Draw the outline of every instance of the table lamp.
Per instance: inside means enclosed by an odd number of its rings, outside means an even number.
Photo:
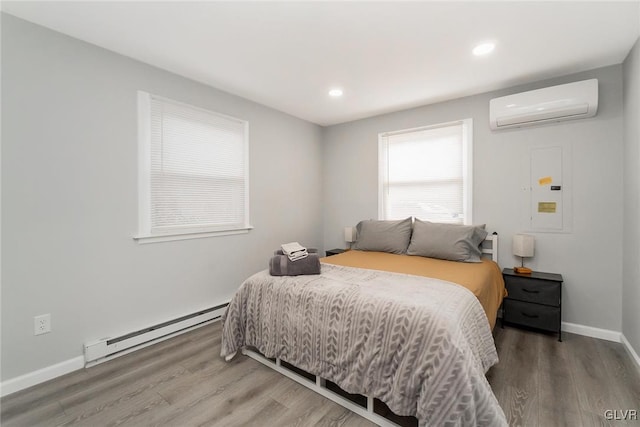
[[[356,241],[356,228],[354,227],[345,227],[344,230],[344,237],[345,241],[349,243],[349,248],[351,248],[351,244]]]
[[[512,253],[516,256],[520,256],[522,261],[520,267],[514,267],[514,272],[521,274],[531,274],[532,270],[524,266],[524,257],[533,257],[534,255],[535,240],[533,236],[525,234],[517,234],[513,236],[512,247]]]

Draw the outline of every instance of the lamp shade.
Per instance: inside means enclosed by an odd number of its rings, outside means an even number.
[[[345,241],[350,243],[355,242],[356,238],[356,231],[355,227],[345,227],[344,230],[344,237]]]
[[[534,236],[525,234],[517,234],[513,236],[512,245],[512,251],[514,255],[521,257],[534,257],[534,251],[535,241]]]

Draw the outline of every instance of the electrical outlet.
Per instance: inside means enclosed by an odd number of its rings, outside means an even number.
[[[51,332],[51,314],[43,314],[45,315],[34,316],[34,335],[38,335],[45,334]]]

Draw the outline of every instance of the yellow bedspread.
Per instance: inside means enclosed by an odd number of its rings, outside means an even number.
[[[475,294],[483,307],[492,330],[496,322],[497,311],[506,293],[504,282],[499,266],[491,260],[483,259],[481,263],[468,263],[405,255],[400,255],[381,252],[351,250],[334,256],[322,258],[321,262],[337,265],[378,270],[409,274],[435,278],[455,283],[465,287]]]

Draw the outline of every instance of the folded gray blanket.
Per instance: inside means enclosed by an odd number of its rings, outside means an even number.
[[[292,262],[286,255],[275,255],[270,259],[269,266],[269,271],[272,276],[287,276],[310,275],[320,274],[320,262],[317,252],[315,253],[310,253],[307,257]]]

